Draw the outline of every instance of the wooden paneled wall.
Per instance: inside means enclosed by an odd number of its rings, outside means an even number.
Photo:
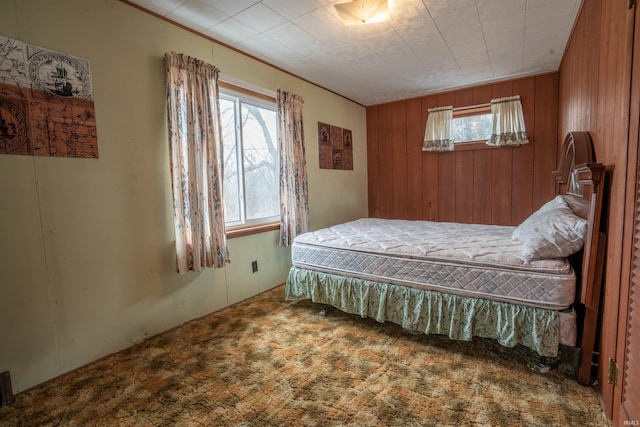
[[[516,225],[555,194],[555,185],[551,171],[555,170],[558,148],[558,73],[546,74],[478,86],[416,98],[367,107],[367,127],[369,215],[373,217],[510,225]],[[457,107],[488,103],[492,98],[521,95],[530,143],[524,146],[495,148],[486,146],[444,153],[422,152],[421,149],[429,108],[451,105]]]
[[[611,177],[607,230],[607,248],[600,347],[599,386],[607,415],[612,416],[613,385],[607,384],[605,364],[610,357],[622,364],[622,358],[616,358],[616,341],[619,324],[618,312],[626,313],[626,306],[620,306],[621,290],[628,289],[628,279],[624,282],[622,273],[629,274],[629,253],[623,253],[626,221],[632,221],[633,216],[628,211],[625,217],[625,206],[632,207],[635,195],[635,157],[629,157],[630,106],[638,103],[637,96],[631,105],[632,57],[634,29],[634,9],[628,9],[626,1],[594,0],[584,0],[580,14],[564,54],[559,73],[559,134],[575,129],[589,131],[594,143],[596,161],[601,162],[613,170]],[[627,242],[631,237],[632,222],[626,225]],[[637,115],[630,120],[635,123],[637,145]],[[628,168],[628,161],[634,164]]]

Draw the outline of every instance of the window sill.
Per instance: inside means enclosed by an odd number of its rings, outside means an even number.
[[[487,145],[485,141],[470,141],[468,142],[464,142],[454,143],[454,151],[480,150],[500,148],[496,146]]]
[[[228,239],[231,239],[260,233],[269,231],[278,230],[280,229],[280,222],[277,221],[273,222],[249,225],[242,225],[230,227],[226,229],[226,234]]]

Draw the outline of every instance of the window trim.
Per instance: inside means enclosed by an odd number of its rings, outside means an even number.
[[[453,113],[453,119],[486,114],[491,114],[491,107],[490,103],[485,105],[482,105],[470,107],[464,107],[454,108]],[[472,141],[468,141],[454,142],[454,151],[480,150],[483,149],[493,149],[499,147],[490,146],[486,144],[486,140],[474,140]]]
[[[269,231],[280,230],[280,221],[273,218],[275,217],[265,217],[267,218],[248,221],[242,224],[225,224],[225,231],[228,239],[237,238]],[[220,91],[232,96],[237,95],[243,95],[254,99],[257,101],[265,102],[276,107],[276,116],[277,114],[276,98],[271,96],[267,95],[224,81],[219,81],[219,85]],[[244,177],[242,185],[244,186]]]
[[[227,238],[230,239],[237,238],[260,233],[277,230],[280,230],[280,221],[272,221],[256,224],[244,224],[232,226],[225,227]]]

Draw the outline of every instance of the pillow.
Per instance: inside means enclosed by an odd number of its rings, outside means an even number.
[[[543,212],[553,210],[553,209],[564,208],[571,209],[567,203],[564,199],[562,195],[557,195],[555,198],[549,201],[539,208],[537,212]],[[512,234],[512,239],[515,240],[519,239],[519,235],[521,231],[521,227],[517,227]]]
[[[523,255],[525,259],[530,260],[537,259],[566,257],[578,251],[582,248],[587,229],[587,221],[575,215],[569,207],[559,207],[552,209],[538,210],[517,227],[514,232],[523,247]]]
[[[570,208],[568,204],[562,195],[557,195],[555,198],[546,203],[541,207],[537,210],[542,211],[546,211],[555,209],[560,208]]]

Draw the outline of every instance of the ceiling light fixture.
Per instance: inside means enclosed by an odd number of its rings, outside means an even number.
[[[389,8],[387,0],[354,0],[350,2],[334,4],[334,6],[341,20],[345,26],[350,26],[382,22],[390,20]]]

